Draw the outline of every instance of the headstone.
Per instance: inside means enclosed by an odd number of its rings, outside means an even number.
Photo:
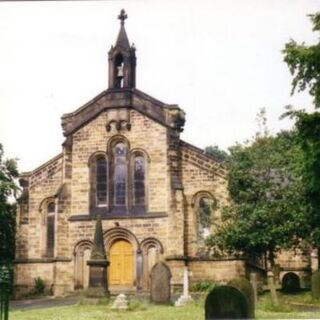
[[[283,292],[290,294],[291,293],[296,293],[300,291],[300,279],[298,275],[292,272],[289,272],[284,275],[282,279],[282,288]]]
[[[151,296],[151,300],[156,303],[166,303],[170,302],[170,285],[171,273],[169,268],[166,264],[162,262],[157,262],[153,267],[151,271],[150,277]]]
[[[219,286],[214,288],[208,295],[205,302],[205,320],[218,319],[249,319],[249,312],[248,301],[245,295],[238,289],[232,286]]]
[[[257,304],[258,300],[258,288],[257,273],[250,273],[250,282],[253,288],[254,293],[254,297],[255,305]]]
[[[311,280],[312,292],[312,298],[315,299],[320,299],[320,270],[315,270],[317,271],[313,272]]]
[[[268,271],[267,275],[268,287],[270,291],[272,303],[275,305],[279,305],[279,301],[278,298],[274,281],[274,276],[273,272],[269,271]]]
[[[111,308],[112,309],[123,310],[127,310],[128,308],[128,302],[126,297],[125,294],[119,294],[116,298]]]
[[[189,293],[189,275],[188,268],[189,267],[185,266],[183,272],[183,293],[178,299],[175,303],[175,306],[179,306],[177,307],[183,306],[189,302],[193,300]]]
[[[228,283],[228,285],[236,288],[239,290],[246,296],[248,303],[249,318],[253,319],[255,316],[255,296],[253,287],[249,281],[245,278],[244,277],[240,277],[232,280]]]

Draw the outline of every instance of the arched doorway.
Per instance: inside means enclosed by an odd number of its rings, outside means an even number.
[[[110,256],[109,279],[110,286],[115,285],[119,285],[132,286],[134,277],[133,278],[134,273],[133,262],[133,247],[131,243],[124,239],[120,239],[113,243],[110,249],[109,256]]]
[[[86,289],[88,288],[89,280],[89,268],[87,264],[87,262],[90,258],[91,253],[92,243],[88,241],[82,241],[76,246],[74,256],[75,254],[75,264],[74,283],[75,289]]]

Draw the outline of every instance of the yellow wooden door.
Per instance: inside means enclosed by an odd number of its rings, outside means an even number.
[[[109,273],[110,277],[109,279],[110,285],[133,285],[133,250],[132,246],[128,241],[124,240],[119,240],[113,244],[110,250],[110,266]]]

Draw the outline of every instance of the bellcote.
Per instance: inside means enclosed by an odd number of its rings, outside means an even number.
[[[125,12],[123,8],[118,17],[120,21],[120,29],[115,46],[112,46],[108,54],[109,64],[109,89],[135,88],[136,66],[136,60],[135,49],[134,44],[130,46],[129,42],[124,25],[127,18],[127,14]]]

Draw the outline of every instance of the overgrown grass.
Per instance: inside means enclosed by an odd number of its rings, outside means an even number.
[[[62,307],[57,307],[33,310],[19,310],[10,312],[10,320],[111,320],[115,319],[146,320],[186,320],[184,319],[200,320],[204,319],[204,304],[205,294],[191,303],[184,307],[175,307],[171,305],[156,305],[151,303],[146,299],[129,297],[129,307],[127,311],[116,311],[111,309],[114,298],[108,299],[103,299],[94,305],[84,299],[78,305]],[[305,292],[295,295],[287,295],[279,294],[280,306],[276,307],[272,305],[269,293],[260,297],[258,305],[256,309],[256,319],[320,319],[320,311],[299,311],[291,303],[308,303],[317,304],[320,310],[320,301],[312,301],[310,292]]]

